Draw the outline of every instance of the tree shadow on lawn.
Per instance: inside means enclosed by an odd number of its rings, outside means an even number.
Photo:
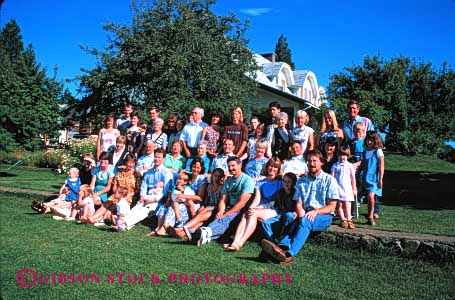
[[[384,178],[384,186],[382,202],[387,205],[408,207],[409,208],[431,210],[440,210],[444,209],[455,210],[455,201],[452,200],[455,180],[455,174],[432,173],[416,172],[394,171],[386,171]]]
[[[16,177],[19,175],[15,174],[14,174],[6,172],[0,172],[0,177]]]

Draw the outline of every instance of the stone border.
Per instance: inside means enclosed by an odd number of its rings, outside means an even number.
[[[405,257],[409,258],[443,262],[455,262],[455,237],[440,236],[397,232],[391,232],[361,228],[354,230],[349,230],[343,229],[333,224],[328,230],[315,236],[316,242],[335,244],[343,248],[348,248],[361,249],[370,252]]]

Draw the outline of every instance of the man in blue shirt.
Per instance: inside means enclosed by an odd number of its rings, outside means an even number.
[[[332,217],[331,213],[335,210],[337,201],[339,197],[339,187],[334,177],[322,171],[323,158],[321,153],[317,150],[310,150],[307,155],[308,175],[301,176],[297,182],[294,200],[296,201],[297,225],[290,233],[286,233],[277,244],[271,241],[263,239],[261,245],[263,251],[281,263],[291,263],[294,261],[293,257],[297,255],[307,239],[310,233],[314,231],[325,231],[332,223]]]
[[[245,207],[254,191],[254,183],[251,177],[241,171],[241,163],[240,158],[234,156],[227,158],[228,169],[231,176],[226,179],[221,190],[221,197],[217,209],[216,219],[206,227],[199,228],[192,236],[192,240],[196,241],[198,246],[209,242],[212,240],[217,239],[224,234],[237,216],[241,217],[241,211]]]
[[[343,121],[343,129],[345,137],[347,143],[350,143],[354,138],[354,125],[359,122],[364,124],[365,128],[362,138],[364,138],[367,131],[374,130],[374,126],[371,120],[365,117],[359,116],[360,108],[360,104],[355,100],[350,100],[347,105],[348,114],[350,119]]]

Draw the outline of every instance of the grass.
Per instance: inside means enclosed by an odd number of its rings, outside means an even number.
[[[2,238],[0,242],[0,290],[2,299],[68,299],[72,298],[101,299],[144,299],[152,297],[158,299],[366,299],[452,299],[455,294],[455,266],[451,264],[436,264],[393,257],[371,255],[356,251],[342,250],[330,245],[323,246],[307,243],[294,264],[286,266],[260,263],[255,260],[260,248],[254,243],[247,243],[240,253],[225,253],[218,244],[212,243],[201,248],[186,245],[177,239],[145,238],[148,228],[141,225],[126,233],[116,233],[86,225],[54,221],[51,217],[34,214],[29,207],[32,195],[4,193],[0,197],[0,230]],[[273,273],[289,274],[292,280],[290,284],[219,284],[215,283],[180,285],[167,283],[166,276],[173,273],[245,274],[249,276]],[[15,279],[18,270],[25,267],[33,268],[37,273],[98,274],[102,280],[98,283],[57,285],[39,284],[27,290],[18,286]],[[107,283],[105,277],[109,273],[159,273],[163,283],[156,285]]]
[[[450,163],[446,161],[440,159],[425,155],[419,154],[413,156],[385,153],[385,167],[386,171],[411,171],[433,173],[455,173],[455,164]]]
[[[35,190],[54,192],[58,192],[61,186],[64,182],[67,176],[66,174],[58,174],[48,169],[40,169],[25,167],[15,167],[8,169],[9,167],[5,165],[0,165],[0,186],[15,188],[23,188]]]
[[[377,220],[377,226],[373,227],[375,229],[387,231],[396,231],[412,233],[428,234],[452,236],[455,236],[455,210],[429,210],[417,209],[407,206],[398,206],[380,205],[381,214],[381,218]],[[361,215],[358,220],[354,219],[357,227],[362,228],[370,228],[370,226],[361,224],[366,222],[366,219]],[[367,213],[367,205],[362,203],[360,210],[360,214],[364,214]]]

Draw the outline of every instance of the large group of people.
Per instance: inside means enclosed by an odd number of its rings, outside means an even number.
[[[281,110],[280,103],[272,102],[269,106],[270,118],[263,120],[258,116],[252,116],[250,127],[245,123],[242,110],[239,106],[231,110],[230,120],[224,124],[221,112],[211,112],[208,124],[204,122],[204,109],[195,106],[186,120],[170,114],[164,123],[157,106],[150,107],[148,111],[150,123],[142,122],[139,113],[135,112],[131,104],[125,104],[124,115],[116,120],[112,115],[106,117],[104,126],[99,132],[95,155],[85,153],[81,169],[71,168],[67,179],[61,188],[61,197],[50,202],[34,202],[31,207],[41,213],[53,212],[55,219],[104,226],[109,223],[114,231],[126,231],[147,218],[156,218],[153,227],[147,236],[174,236],[187,239],[200,246],[216,239],[229,251],[239,251],[258,228],[262,228],[264,236],[261,257],[282,263],[291,263],[312,231],[321,231],[330,227],[335,210],[342,228],[355,229],[351,209],[359,191],[364,191],[368,205],[367,221],[371,226],[379,216],[377,196],[381,196],[384,170],[384,159],[382,141],[368,118],[359,116],[360,104],[350,100],[348,107],[349,119],[339,123],[333,110],[325,112],[317,136],[314,129],[308,126],[309,116],[303,109],[295,114],[295,128],[290,128],[289,116]]]

